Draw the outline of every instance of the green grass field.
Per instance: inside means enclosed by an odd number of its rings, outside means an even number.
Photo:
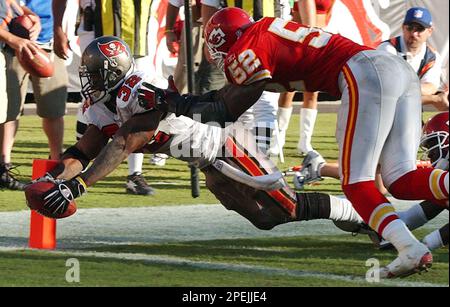
[[[316,286],[449,286],[448,248],[434,252],[434,266],[426,275],[417,275],[401,280],[373,284],[365,282],[364,277],[368,269],[365,265],[367,258],[377,258],[384,265],[396,258],[393,251],[380,251],[374,248],[366,236],[343,235],[236,239],[161,243],[150,244],[140,243],[124,245],[114,244],[82,248],[75,250],[40,251],[25,249],[0,249],[0,286],[191,286],[212,287],[249,286],[253,287]],[[88,194],[77,202],[80,208],[105,208],[179,205],[184,204],[217,204],[217,200],[203,187],[199,198],[191,199],[188,167],[183,163],[171,158],[164,168],[144,164],[145,177],[157,190],[155,197],[143,197],[127,195],[124,187],[127,168],[125,164],[90,190]],[[13,154],[13,162],[19,166],[20,178],[24,180],[30,177],[32,159],[47,157],[47,145],[37,117],[27,116],[22,119]],[[312,145],[330,161],[337,160],[337,147],[334,137],[336,114],[319,114]],[[278,166],[283,169],[300,164],[301,158],[295,153],[298,131],[298,116],[293,116],[285,149],[286,163]],[[26,209],[23,193],[0,190],[0,211],[16,211]],[[80,266],[80,283],[68,283],[65,278],[68,268],[65,261],[70,258],[78,259]],[[339,181],[328,179],[307,189],[335,194],[342,194]],[[74,117],[68,115],[66,123],[65,146],[69,146],[74,137]],[[421,230],[414,233],[421,238],[428,232]],[[0,238],[4,236],[0,229]]]

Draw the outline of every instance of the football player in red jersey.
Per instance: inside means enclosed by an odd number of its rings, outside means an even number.
[[[151,91],[141,91],[141,84],[145,81],[158,83],[156,78],[136,69],[128,46],[121,39],[111,36],[105,36],[92,40],[83,53],[79,72],[83,95],[90,103],[87,107],[86,114],[89,124],[87,131],[78,142],[66,150],[57,166],[38,181],[51,181],[55,185],[42,194],[42,206],[39,213],[52,218],[64,217],[70,202],[86,193],[87,189],[116,169],[131,152],[142,151],[153,153],[164,153],[197,166],[205,173],[207,187],[227,209],[235,211],[248,220],[259,229],[268,230],[278,225],[290,222],[317,219],[329,219],[335,221],[357,222],[363,228],[362,220],[347,200],[321,193],[295,193],[286,183],[281,173],[267,156],[258,151],[254,137],[251,133],[240,127],[229,127],[235,129],[224,129],[202,124],[185,117],[178,117],[170,113],[163,113],[155,109]],[[89,167],[90,160],[95,160]]]
[[[436,169],[416,169],[416,155],[421,134],[421,110],[419,81],[413,70],[399,57],[356,44],[348,39],[296,23],[276,18],[263,18],[255,24],[245,12],[237,8],[227,8],[218,12],[209,20],[205,30],[205,38],[211,60],[224,69],[230,84],[216,92],[211,92],[202,96],[184,95],[147,85],[158,97],[157,107],[162,110],[174,112],[177,116],[184,115],[206,123],[214,122],[224,126],[229,122],[233,122],[260,97],[263,90],[281,92],[297,90],[322,91],[341,97],[336,136],[339,144],[340,176],[344,193],[367,224],[395,246],[399,253],[398,257],[381,271],[382,277],[406,276],[426,269],[432,265],[432,256],[428,248],[417,240],[399,218],[390,202],[378,191],[374,182],[377,165],[381,164],[381,172],[384,182],[393,196],[400,199],[418,200],[423,199],[442,203],[448,199],[448,172]]]

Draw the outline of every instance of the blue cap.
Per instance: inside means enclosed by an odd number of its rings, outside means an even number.
[[[428,28],[432,26],[432,19],[431,14],[428,9],[421,7],[413,7],[407,11],[406,16],[403,23],[405,25],[413,23],[417,23],[421,25],[426,28]]]

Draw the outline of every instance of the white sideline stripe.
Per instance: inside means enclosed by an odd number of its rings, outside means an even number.
[[[224,262],[213,262],[192,260],[187,258],[164,255],[156,255],[137,253],[124,253],[75,251],[77,250],[69,251],[50,251],[49,254],[56,255],[66,255],[72,257],[76,256],[81,257],[92,257],[110,259],[115,259],[131,261],[142,261],[146,263],[182,266],[190,266],[196,268],[214,270],[224,270],[240,272],[257,273],[268,275],[276,275],[298,277],[320,278],[324,279],[357,283],[367,283],[365,279],[357,276],[331,274],[299,270],[285,269],[281,269],[264,266],[241,264],[236,264]],[[447,287],[450,285],[440,284],[436,284],[421,282],[413,282],[394,280],[383,280],[378,284],[387,286],[408,287]],[[6,248],[0,247],[0,251],[23,251],[31,249],[15,248]]]

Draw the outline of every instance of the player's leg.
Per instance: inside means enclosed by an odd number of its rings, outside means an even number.
[[[0,108],[2,120],[0,123],[0,144],[1,148],[0,167],[0,188],[5,188],[13,190],[23,190],[26,185],[15,178],[13,169],[16,167],[12,165],[11,155],[19,122],[19,118],[21,114],[25,100],[26,90],[28,83],[28,75],[23,69],[19,63],[16,56],[12,53],[3,51],[0,55],[0,67],[3,69],[4,75],[0,81],[2,89],[2,95],[5,99],[0,104]]]
[[[433,250],[441,247],[448,246],[449,242],[449,225],[447,222],[447,224],[439,229],[436,230],[426,236],[423,240],[424,244],[431,250]]]
[[[448,171],[430,168],[421,168],[417,169],[416,159],[421,133],[421,104],[417,97],[418,96],[420,100],[420,89],[418,86],[418,80],[414,79],[410,83],[408,88],[398,101],[394,120],[389,137],[386,141],[380,160],[383,181],[391,194],[398,199],[413,200],[428,200],[438,204],[443,204],[448,202]]]
[[[302,107],[300,111],[300,132],[299,141],[297,145],[297,149],[300,154],[306,154],[314,149],[311,144],[312,140],[312,136],[318,112],[317,109],[318,92],[303,92],[304,101]]]
[[[404,92],[410,89],[410,83],[414,81],[402,65],[394,65],[400,62],[379,55],[373,52],[359,54],[351,59],[344,68],[340,83],[343,90],[342,104],[339,112],[337,136],[340,150],[340,169],[342,186],[345,194],[366,223],[394,245],[399,252],[399,260],[389,268],[388,273],[396,275],[408,274],[417,268],[423,269],[422,262],[431,262],[429,250],[416,239],[397,215],[393,206],[378,190],[374,182],[377,165],[386,142],[392,134],[391,129],[395,122],[397,111],[397,102]],[[393,81],[386,73],[396,68],[399,72]],[[409,148],[407,160],[416,153],[416,148]],[[410,132],[419,138],[420,127]],[[420,125],[419,117],[410,119],[416,125]],[[409,257],[414,260],[403,261]],[[419,94],[416,99],[421,99]],[[420,102],[416,104],[420,107]]]
[[[253,106],[253,110],[254,118],[255,122],[254,133],[256,137],[256,141],[259,148],[263,153],[267,153],[271,145],[272,132],[275,127],[276,117],[278,105],[279,94],[270,92],[264,91],[260,98]]]
[[[293,221],[320,219],[330,219],[336,221],[345,221],[357,223],[361,223],[362,220],[346,199],[342,199],[320,193],[296,193],[286,184],[283,188],[273,191],[256,191],[252,192],[252,199],[256,200],[259,207],[264,207],[266,212],[273,212],[273,216],[278,217],[273,221],[273,225]],[[238,129],[234,130],[233,137],[227,137],[224,147],[226,161],[233,166],[251,176],[261,176],[274,173],[278,171],[274,163],[265,155],[260,152],[256,147],[253,139],[253,135],[244,129]],[[246,144],[245,148],[242,144]]]
[[[63,151],[64,121],[64,117],[66,109],[68,76],[64,60],[60,59],[59,57],[55,56],[54,62],[55,68],[53,77],[47,78],[40,78],[32,77],[33,92],[35,97],[37,108],[37,113],[42,119],[43,130],[47,136],[51,159],[59,160],[60,156]]]
[[[419,228],[425,224],[429,221],[433,219],[444,210],[444,208],[429,201],[424,201],[412,206],[407,210],[398,212],[399,217],[407,224],[409,229],[412,230]]]
[[[286,139],[286,135],[293,109],[292,105],[293,99],[295,92],[284,92],[286,93],[281,93],[278,102],[278,110],[277,117],[279,133],[278,134],[278,139],[279,147],[275,143],[271,145],[270,153],[274,155],[279,155],[279,149],[284,147]]]

